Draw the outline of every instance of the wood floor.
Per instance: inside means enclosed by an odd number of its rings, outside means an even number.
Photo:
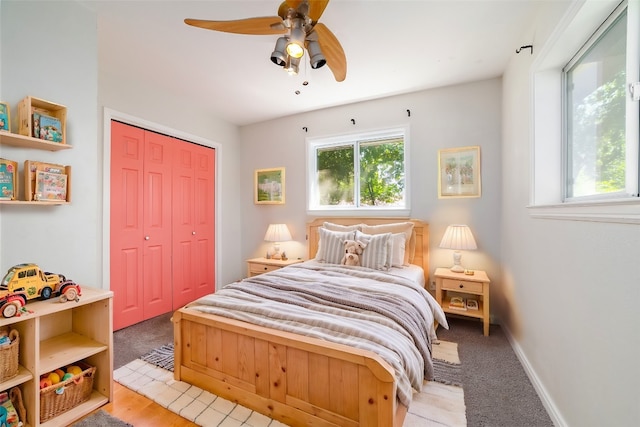
[[[137,427],[197,427],[197,425],[159,405],[151,400],[113,381],[114,388],[113,401],[99,408],[120,419]]]

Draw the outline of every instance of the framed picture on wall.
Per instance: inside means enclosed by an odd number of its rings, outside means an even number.
[[[285,167],[280,167],[282,168],[260,169],[255,171],[254,194],[254,204],[285,204]]]
[[[438,198],[446,198],[481,197],[480,146],[470,146],[466,147],[439,150],[438,155]]]

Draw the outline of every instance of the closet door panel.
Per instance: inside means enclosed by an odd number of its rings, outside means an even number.
[[[196,299],[196,291],[194,266],[195,262],[194,257],[196,250],[194,246],[196,230],[194,208],[195,204],[194,189],[194,158],[191,144],[174,139],[173,190],[173,299],[174,309],[184,305]]]
[[[151,132],[145,130],[144,195],[144,216],[145,248],[144,253],[145,263],[143,286],[144,290],[144,315],[146,319],[168,312],[172,309],[172,282],[171,271],[172,225],[171,198],[172,142],[170,137]]]
[[[174,187],[174,202],[173,206],[174,220],[174,262],[173,266],[174,280],[174,309],[192,301],[201,296],[211,293],[215,290],[214,224],[214,160],[215,150],[206,147],[175,140],[174,171],[173,179]]]
[[[195,167],[195,225],[197,245],[196,268],[198,275],[196,283],[196,296],[200,297],[215,291],[215,163],[215,149],[195,145],[194,149],[196,158]]]
[[[143,279],[144,227],[144,213],[142,196],[144,153],[144,131],[118,122],[111,122],[111,161],[110,216],[111,220],[110,237],[110,288],[114,293],[113,303],[114,307],[114,331],[135,323],[144,320],[143,305],[143,289],[140,285]]]

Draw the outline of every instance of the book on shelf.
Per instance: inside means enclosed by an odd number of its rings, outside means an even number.
[[[464,311],[467,310],[466,303],[465,299],[461,297],[455,296],[450,299],[449,306],[450,309],[460,310]]]

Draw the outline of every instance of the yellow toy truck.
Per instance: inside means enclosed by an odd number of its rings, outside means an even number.
[[[60,301],[65,302],[71,300],[77,300],[81,294],[80,286],[69,280],[62,275],[43,271],[36,264],[30,263],[22,263],[14,266],[10,268],[0,283],[0,309],[4,317],[8,318],[12,317],[30,300],[38,298],[43,299],[48,299],[54,296],[60,296]]]

